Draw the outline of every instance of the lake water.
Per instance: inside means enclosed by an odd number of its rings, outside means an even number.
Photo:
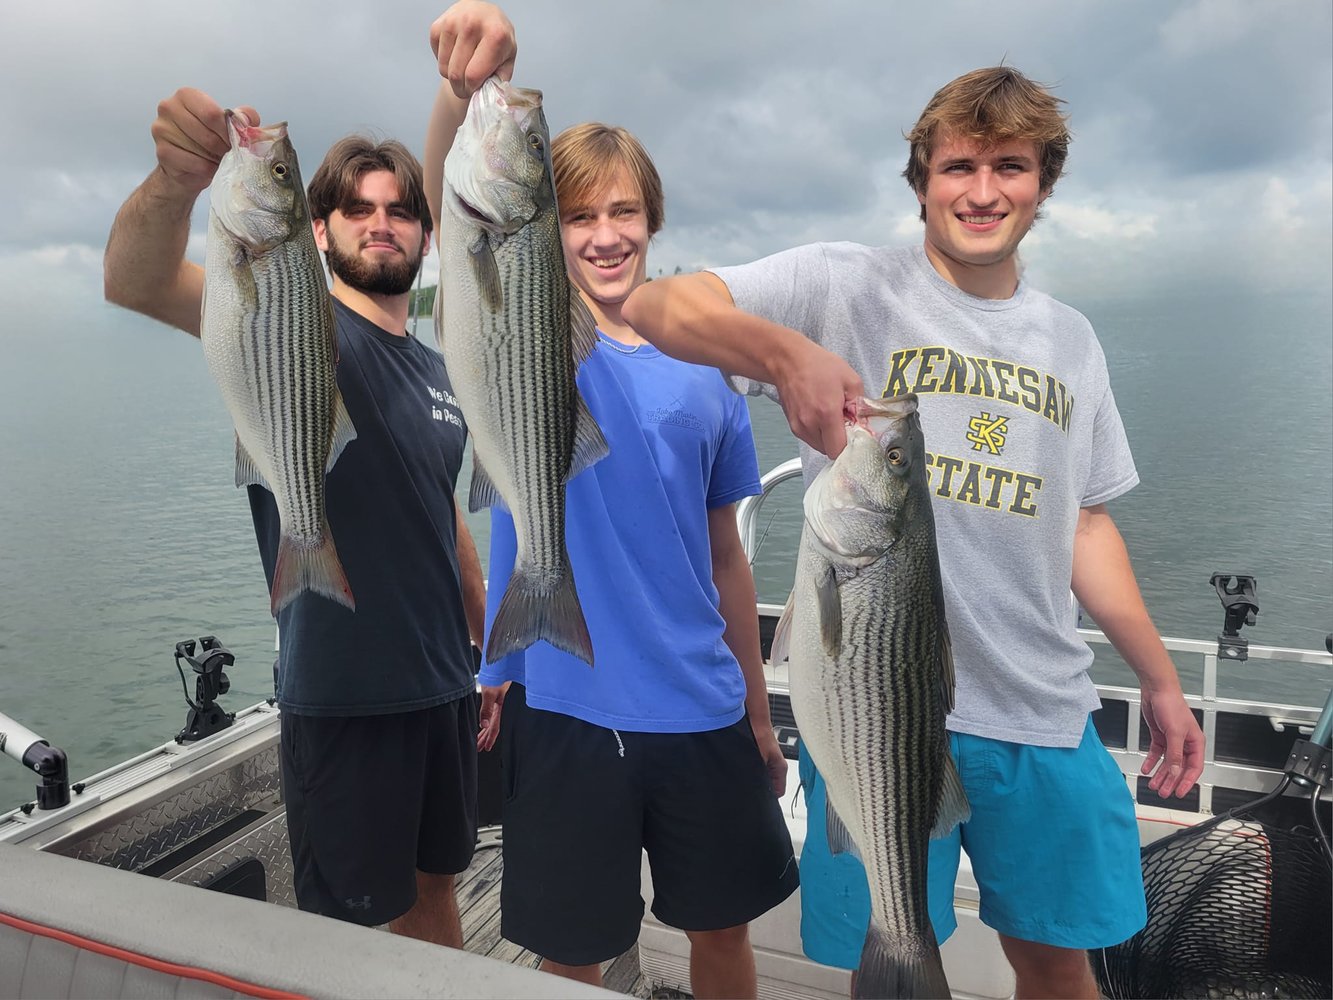
[[[233,711],[270,695],[274,631],[244,494],[232,485],[233,436],[196,340],[109,306],[93,322],[69,323],[55,313],[48,325],[7,330],[0,384],[0,709],[68,752],[75,779],[174,737],[184,723],[186,708],[173,656],[176,641],[214,634],[237,656],[224,706]],[[1261,615],[1247,634],[1254,644],[1321,649],[1333,623],[1333,307],[1326,296],[1122,304],[1077,303],[1098,329],[1143,484],[1111,507],[1129,548],[1149,608],[1163,634],[1211,640],[1220,631],[1223,610],[1207,581],[1213,572],[1246,573],[1258,578]],[[1223,665],[1222,694],[1319,705],[1333,680],[1326,668],[1257,662]],[[799,522],[799,488],[793,483],[762,514],[768,534],[754,566],[760,596],[778,604],[786,598]],[[750,405],[762,469],[795,455],[780,409],[756,399]],[[13,762],[0,757],[0,810],[32,797],[32,780]],[[1096,669],[1097,679],[1124,683],[1130,674],[1105,656]],[[469,517],[485,561],[486,516]]]

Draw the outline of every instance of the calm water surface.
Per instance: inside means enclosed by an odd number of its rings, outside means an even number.
[[[215,634],[237,656],[225,705],[232,711],[270,695],[274,631],[244,494],[232,485],[233,441],[231,427],[196,340],[108,306],[89,322],[61,320],[7,331],[0,387],[0,708],[70,753],[72,776],[81,778],[176,735],[187,712],[172,653],[177,640]],[[1327,298],[1120,304],[1078,303],[1098,329],[1143,484],[1111,507],[1127,543],[1149,607],[1163,634],[1212,639],[1222,626],[1221,606],[1207,582],[1213,572],[1247,573],[1259,578],[1260,621],[1246,632],[1255,644],[1320,648],[1333,625],[1333,308]],[[781,604],[791,584],[793,547],[799,532],[799,486],[782,489],[761,516],[767,535],[754,567],[761,599]],[[1224,665],[1222,694],[1318,704],[1333,681],[1325,667]],[[762,469],[773,467],[796,453],[779,408],[756,399],[751,406]],[[32,797],[32,783],[15,763],[0,757],[0,810]],[[1124,683],[1132,675],[1112,657],[1100,658],[1097,679]],[[469,516],[485,562],[486,517]]]

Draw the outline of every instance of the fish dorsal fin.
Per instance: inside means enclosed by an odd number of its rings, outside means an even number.
[[[970,806],[955,763],[946,741],[942,746],[943,764],[938,801],[935,812],[935,821],[929,837],[934,838],[943,837],[958,824],[967,821],[970,817]]]
[[[575,432],[569,469],[564,481],[569,482],[577,475],[609,454],[609,447],[600,428],[580,394],[575,390],[574,398],[575,420]]]
[[[271,487],[260,472],[254,461],[237,435],[235,450],[236,463],[235,474],[235,486],[244,487],[251,485],[258,485],[269,491],[274,492]]]
[[[473,454],[473,465],[468,504],[469,511],[473,513],[488,507],[507,508],[502,497],[474,449]]]
[[[503,307],[503,289],[497,263],[488,241],[483,237],[470,248],[469,257],[478,286],[481,300],[491,312],[499,312]],[[437,288],[437,299],[440,294]]]
[[[840,653],[842,633],[842,614],[835,569],[831,564],[826,564],[824,570],[818,574],[815,583],[816,596],[819,618],[821,640],[826,654],[832,659],[837,659]]]
[[[789,596],[776,626],[771,644],[769,660],[773,663],[781,663],[789,658],[790,653],[795,602],[795,593],[794,589]]]
[[[860,859],[859,849],[850,835],[845,825],[833,807],[832,802],[826,799],[826,833],[830,853],[834,855],[848,853]]]
[[[946,715],[953,710],[955,702],[955,670],[951,647],[951,641],[946,620],[941,616],[938,629],[937,646],[936,654],[941,698]]]
[[[347,444],[356,438],[357,434],[340,392],[335,388],[332,411],[331,441],[325,471],[331,470]]]
[[[575,369],[589,358],[598,343],[596,332],[596,321],[575,285],[571,281],[569,290],[570,312],[570,327],[572,356]]]

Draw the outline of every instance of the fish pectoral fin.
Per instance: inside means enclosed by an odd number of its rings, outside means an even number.
[[[935,822],[930,834],[931,838],[943,837],[960,823],[965,822],[970,818],[970,806],[956,765],[946,743],[943,753],[944,759]]]
[[[840,655],[842,632],[842,618],[841,605],[835,570],[832,565],[828,565],[816,580],[815,587],[822,645],[830,658],[836,659]]]
[[[937,632],[937,662],[941,697],[946,715],[953,710],[955,703],[955,692],[956,678],[951,646],[951,640],[946,622],[941,618]]]
[[[497,264],[492,250],[487,240],[482,238],[470,248],[469,257],[478,286],[481,300],[491,312],[499,312],[503,307],[503,288]]]
[[[254,461],[237,435],[235,451],[236,460],[235,473],[235,484],[238,488],[253,485],[257,485],[273,493],[272,488],[260,472]]]
[[[860,852],[845,825],[835,810],[831,802],[826,800],[826,834],[830,853],[835,855],[849,853],[859,859],[861,858]]]
[[[332,410],[331,438],[328,457],[325,466],[325,473],[331,470],[347,444],[356,438],[357,434],[340,392],[335,389]]]
[[[573,445],[569,469],[564,481],[569,482],[578,474],[609,454],[609,447],[600,428],[580,394],[575,390],[574,402],[575,416]]]
[[[572,280],[569,289],[571,348],[575,369],[590,356],[598,343],[596,335],[596,321]]]
[[[776,626],[770,648],[769,660],[773,663],[780,663],[788,659],[790,655],[795,599],[795,589],[789,596]]]
[[[444,297],[441,293],[443,282],[442,279],[436,286],[432,307],[432,321],[437,347],[443,355],[445,349],[445,336]]]
[[[469,511],[473,513],[488,507],[497,507],[501,509],[507,509],[502,497],[474,449],[473,456],[473,467],[468,502]]]

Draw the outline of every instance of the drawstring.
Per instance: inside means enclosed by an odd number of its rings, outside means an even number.
[[[615,737],[618,747],[618,753],[619,757],[624,758],[625,756],[625,749],[619,733],[615,729],[611,729],[612,732]]]

